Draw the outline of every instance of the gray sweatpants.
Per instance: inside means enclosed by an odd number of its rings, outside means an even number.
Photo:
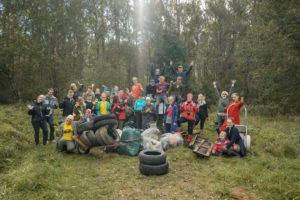
[[[71,141],[61,138],[58,141],[58,145],[57,147],[59,151],[63,151],[66,150],[67,152],[71,152],[75,149],[75,145],[74,141]]]

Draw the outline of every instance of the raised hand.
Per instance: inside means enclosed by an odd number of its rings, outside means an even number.
[[[194,66],[194,61],[191,61],[190,66]]]
[[[216,88],[216,83],[218,82],[214,81],[213,84],[214,88]]]
[[[170,66],[174,66],[172,65],[174,64],[172,60],[170,62]]]

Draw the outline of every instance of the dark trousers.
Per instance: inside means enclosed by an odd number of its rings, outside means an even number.
[[[179,95],[172,95],[174,99],[174,101],[177,105],[179,109],[181,101],[181,96]]]
[[[50,130],[50,141],[54,140],[54,124],[53,115],[50,115],[50,116],[46,118],[46,122],[49,124]]]
[[[135,111],[135,120],[136,126],[138,129],[142,129],[142,115],[141,111]]]
[[[47,143],[48,135],[48,130],[46,122],[46,120],[42,120],[44,121],[32,121],[32,124],[35,132],[34,136],[36,145],[40,144],[39,143],[39,134],[40,128],[42,129],[43,133],[43,144],[45,145]]]
[[[167,123],[165,124],[166,128],[165,126],[166,130],[165,128],[166,133],[171,133],[171,124]]]
[[[156,101],[156,112],[159,113],[159,105],[162,101],[166,106],[168,104],[168,100],[167,96],[157,96]]]
[[[178,127],[181,127],[181,123],[189,122],[188,123],[188,134],[192,134],[193,133],[193,129],[195,122],[195,120],[189,120],[183,117],[181,117],[178,121]]]
[[[227,116],[218,116],[218,122],[219,128],[221,128],[225,121],[226,117]]]
[[[202,115],[196,115],[195,127],[197,124],[198,126],[199,121],[200,123],[200,129],[203,129],[204,128],[204,124],[206,120],[206,117]]]

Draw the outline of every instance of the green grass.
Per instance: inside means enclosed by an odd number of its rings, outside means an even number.
[[[300,137],[300,117],[279,116],[275,118],[249,116],[247,121],[248,131],[252,138],[252,149],[245,158],[212,157],[208,159],[199,158],[189,149],[185,147],[178,147],[167,150],[167,155],[170,166],[170,171],[167,175],[151,177],[144,176],[139,173],[137,157],[122,156],[114,153],[103,153],[100,148],[95,148],[87,155],[55,153],[53,149],[54,144],[35,146],[30,118],[27,114],[26,107],[1,105],[0,112],[0,199],[232,199],[235,195],[235,191],[245,191],[257,199],[300,199],[300,161],[299,157],[300,149],[299,141]],[[210,141],[214,141],[216,137],[213,114],[211,114],[211,119],[206,124],[205,135]],[[56,122],[59,117],[60,113],[56,111]]]

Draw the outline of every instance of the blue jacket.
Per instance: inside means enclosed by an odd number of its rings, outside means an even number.
[[[50,107],[50,111],[48,115],[49,116],[53,114],[54,113],[54,109],[55,109],[59,107],[59,103],[56,97],[54,96],[53,96],[50,98],[47,94],[43,103],[44,104],[49,105]],[[56,101],[56,104],[54,104],[54,101]]]
[[[192,66],[190,66],[188,70],[181,73],[177,72],[174,67],[173,65],[171,68],[175,76],[176,76],[175,81],[175,82],[177,81],[177,77],[180,77],[178,76],[182,77],[182,84],[185,85],[186,85],[187,76],[190,72],[192,70]]]
[[[246,155],[246,149],[244,145],[244,143],[241,137],[240,138],[239,130],[234,126],[233,126],[230,131],[229,133],[229,129],[228,126],[225,130],[226,134],[227,132],[227,137],[230,141],[230,142],[226,147],[228,150],[234,143],[240,145],[240,153],[242,157]]]
[[[153,80],[154,80],[156,84],[159,82],[159,78],[160,76],[164,76],[165,72],[165,69],[166,67],[163,68],[162,72],[158,75],[155,74],[154,66],[152,64],[151,66],[151,76]]]
[[[172,114],[171,127],[171,131],[173,132],[177,132],[178,130],[178,126],[177,122],[178,118],[178,109],[177,105],[174,104],[176,103],[173,103],[172,108]],[[163,118],[163,123],[166,123],[167,115],[167,110],[169,106],[170,105],[167,105],[165,111],[164,120]],[[164,132],[166,133],[166,125],[165,128]],[[173,124],[176,123],[176,125]]]
[[[137,99],[134,104],[134,110],[137,111],[141,111],[143,107],[146,103],[147,102],[143,99],[141,100]]]

